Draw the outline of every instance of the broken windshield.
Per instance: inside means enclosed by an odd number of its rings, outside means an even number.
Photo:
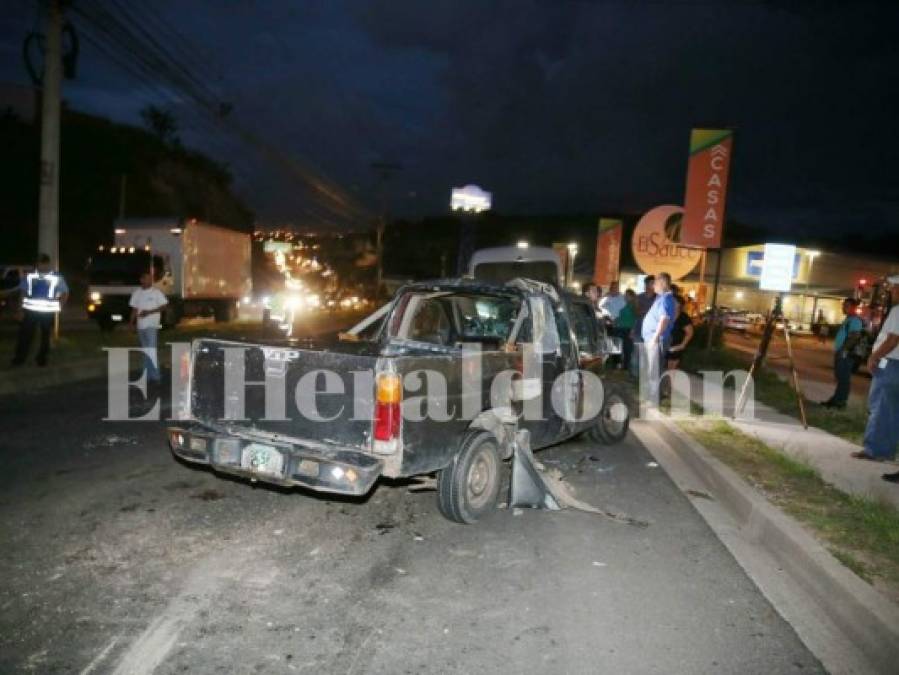
[[[464,343],[481,342],[498,346],[510,341],[521,304],[517,297],[502,295],[458,293],[449,291],[410,291],[401,296],[396,305],[396,309],[388,327],[388,338],[406,340],[444,346],[452,346]]]

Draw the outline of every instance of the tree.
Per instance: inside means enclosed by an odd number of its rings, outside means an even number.
[[[177,133],[178,129],[177,120],[171,112],[154,105],[148,105],[141,110],[140,114],[145,126],[150,133],[167,145],[180,145],[180,140]]]

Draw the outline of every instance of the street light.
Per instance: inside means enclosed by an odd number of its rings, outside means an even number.
[[[529,247],[529,243],[527,241],[521,240],[517,242],[517,248],[520,249],[526,249]]]

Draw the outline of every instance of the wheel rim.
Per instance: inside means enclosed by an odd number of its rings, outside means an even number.
[[[618,436],[625,432],[628,421],[629,413],[628,409],[620,395],[613,394],[608,397],[603,409],[603,427],[607,432],[613,436]]]
[[[495,455],[487,450],[482,448],[473,458],[469,466],[466,484],[467,501],[473,509],[478,509],[486,505],[491,498],[496,480],[497,471]]]

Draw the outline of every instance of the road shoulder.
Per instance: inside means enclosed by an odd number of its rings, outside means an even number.
[[[748,485],[733,471],[715,458],[666,418],[651,422],[640,420],[632,427],[639,440],[648,448],[682,491],[691,497],[692,504],[770,602],[795,629],[799,637],[831,673],[867,672],[892,672],[899,655],[899,609],[840,563],[799,524],[784,514]]]

